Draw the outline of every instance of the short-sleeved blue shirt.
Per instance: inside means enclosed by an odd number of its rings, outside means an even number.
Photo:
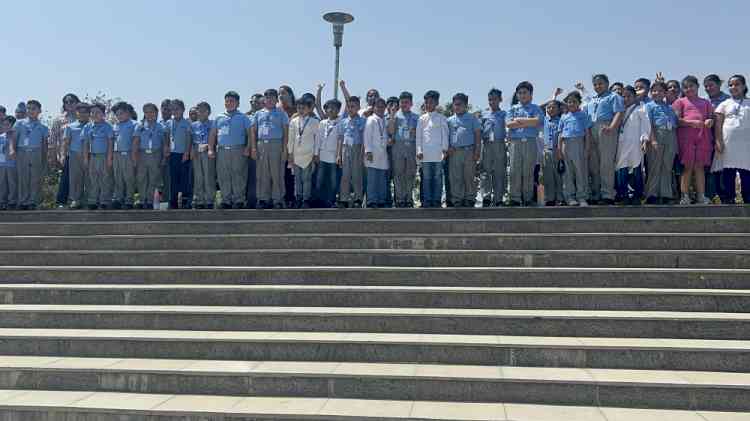
[[[170,137],[170,148],[172,153],[178,153],[182,154],[186,152],[188,143],[188,139],[191,128],[191,123],[183,118],[179,120],[171,119],[166,123],[166,129]]]
[[[339,137],[343,137],[343,143],[346,145],[359,145],[363,143],[363,136],[366,123],[366,119],[360,116],[359,115],[353,118],[347,115],[337,126]]]
[[[395,114],[396,126],[394,137],[395,142],[416,142],[416,130],[419,118],[416,114],[410,111],[406,113],[400,110]]]
[[[461,115],[455,114],[448,118],[447,122],[449,130],[449,146],[455,148],[461,148],[474,146],[475,134],[475,130],[481,130],[481,122],[473,114],[466,112]]]
[[[219,146],[232,146],[247,145],[247,131],[252,125],[250,118],[245,114],[236,110],[230,113],[224,113],[216,118],[213,122],[213,128],[217,128],[217,142]]]
[[[289,126],[289,119],[287,113],[277,107],[273,107],[271,110],[265,108],[256,112],[253,116],[253,123],[257,129],[257,138],[260,140],[283,140],[284,128]]]
[[[132,119],[125,122],[119,122],[114,125],[114,152],[130,152],[132,148],[132,142],[135,132],[136,124]]]
[[[114,138],[114,131],[111,125],[108,122],[104,121],[99,123],[90,122],[84,127],[81,135],[84,141],[88,141],[89,143],[90,152],[94,154],[103,154],[107,152],[108,148],[108,142]]]
[[[213,120],[207,120],[206,122],[198,121],[191,123],[192,134],[192,138],[193,144],[200,145],[208,144],[208,139],[211,128],[213,124]]]
[[[589,116],[592,122],[609,122],[613,120],[616,113],[624,112],[625,110],[623,98],[619,95],[611,91],[607,91],[599,95],[594,96],[585,106],[585,110]]]
[[[153,151],[162,149],[165,135],[165,130],[163,124],[158,122],[152,122],[145,121],[137,124],[135,131],[135,136],[139,138],[139,150],[151,150]]]
[[[502,110],[493,111],[489,110],[485,110],[482,116],[482,139],[486,141],[497,141],[504,142],[506,137],[506,126],[505,124],[506,112]]]
[[[510,108],[506,113],[506,123],[511,121],[515,118],[538,118],[539,122],[538,126],[534,127],[509,129],[511,139],[537,139],[543,126],[545,114],[538,105],[530,103],[524,105],[520,103],[517,103]]]
[[[15,160],[9,159],[8,155],[10,148],[9,149],[10,142],[9,133],[7,132],[0,135],[0,168],[11,168],[16,166]]]
[[[82,152],[83,148],[83,144],[82,133],[83,129],[87,123],[76,121],[69,124],[64,128],[63,135],[63,139],[70,139],[70,143],[69,147],[71,152]]]
[[[677,117],[672,107],[663,102],[652,101],[644,106],[651,122],[655,127],[664,129],[671,130],[677,127]]]
[[[585,132],[593,126],[591,119],[586,112],[580,110],[575,112],[569,112],[563,115],[560,120],[560,126],[559,128],[562,138],[566,139],[583,137],[587,134]]]
[[[43,142],[49,135],[49,128],[38,120],[31,120],[29,117],[16,122],[14,126],[14,130],[16,134],[16,146],[22,149],[38,149],[42,147]]]
[[[545,119],[544,130],[544,150],[552,150],[556,148],[558,142],[560,131],[560,125],[561,117],[559,116],[552,118],[546,115]]]

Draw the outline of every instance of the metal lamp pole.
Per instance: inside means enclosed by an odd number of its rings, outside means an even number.
[[[340,59],[340,50],[343,44],[344,25],[350,23],[354,20],[353,16],[347,13],[341,12],[332,12],[324,14],[323,18],[324,20],[332,24],[334,37],[335,57],[334,86],[334,98],[338,99]]]

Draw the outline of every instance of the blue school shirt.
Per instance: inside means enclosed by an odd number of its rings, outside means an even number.
[[[81,136],[84,141],[88,141],[89,143],[90,152],[94,154],[103,154],[107,152],[108,148],[108,141],[114,138],[114,131],[111,125],[105,121],[100,123],[89,122],[83,129]]]
[[[132,120],[121,123],[119,122],[114,125],[114,152],[130,152],[132,148],[132,142],[136,127],[136,123]]]
[[[253,123],[257,129],[257,139],[262,140],[282,140],[283,138],[284,128],[289,126],[289,119],[287,113],[277,107],[273,107],[272,109],[263,109],[256,112],[253,116]]]
[[[594,125],[591,119],[586,112],[580,110],[573,113],[569,112],[562,116],[560,120],[560,124],[559,128],[562,138],[566,139],[583,137],[586,135],[586,131]]]
[[[625,111],[623,98],[619,95],[610,91],[608,91],[600,95],[593,97],[590,102],[585,105],[585,112],[589,115],[591,122],[609,122],[613,120],[616,113],[623,112]]]
[[[487,110],[483,112],[482,121],[482,139],[488,141],[499,141],[504,142],[506,137],[506,128],[505,124],[506,112],[502,110],[495,111]]]
[[[352,119],[348,114],[337,126],[339,137],[343,137],[343,144],[351,146],[354,145],[361,145],[363,142],[363,136],[366,123],[366,119],[358,115]]]
[[[65,126],[63,134],[63,138],[67,138],[70,139],[70,143],[69,148],[71,152],[82,152],[83,148],[83,143],[82,134],[83,128],[89,123],[85,123],[78,121],[76,121]]]
[[[677,127],[677,117],[671,106],[663,102],[657,102],[653,101],[645,105],[646,111],[650,120],[655,127],[664,129],[671,130]]]
[[[531,103],[524,105],[520,103],[517,103],[508,110],[506,114],[506,124],[516,118],[538,118],[540,122],[537,127],[509,129],[511,139],[537,139],[540,131],[542,129],[545,115],[539,106]]]
[[[455,148],[462,148],[474,146],[474,134],[477,129],[481,130],[481,123],[474,115],[468,112],[466,112],[460,116],[455,114],[448,118],[447,122],[449,130],[449,146]]]
[[[12,168],[16,166],[16,161],[8,158],[8,154],[10,149],[10,139],[7,132],[0,135],[0,168]]]
[[[135,131],[135,136],[139,138],[139,150],[149,150],[154,151],[162,149],[165,135],[164,125],[158,122],[150,123],[145,121],[137,124]]]
[[[170,137],[170,148],[172,153],[184,154],[187,151],[188,137],[191,130],[191,123],[184,118],[179,120],[171,119],[166,123],[166,130]]]
[[[37,149],[41,148],[43,140],[49,136],[49,128],[38,120],[31,120],[29,117],[16,122],[13,128],[16,134],[16,146],[21,149]]]
[[[224,113],[216,118],[213,122],[213,126],[217,131],[217,144],[220,146],[232,146],[247,145],[247,131],[253,124],[250,118],[245,114],[236,110],[230,113]]]
[[[414,143],[416,140],[416,130],[419,118],[416,114],[410,111],[405,113],[400,110],[395,114],[396,124],[396,128],[394,138],[395,142],[400,142],[398,143],[407,142]]]
[[[559,116],[552,118],[546,115],[545,119],[544,130],[544,150],[552,150],[557,147],[560,131],[560,125],[561,117]]]
[[[193,144],[197,145],[201,145],[208,144],[208,139],[211,128],[214,123],[210,120],[205,121],[207,122],[198,121],[191,123],[192,134],[192,138]]]

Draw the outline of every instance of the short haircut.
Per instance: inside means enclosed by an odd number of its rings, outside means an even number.
[[[612,90],[617,87],[622,88],[624,88],[624,84],[621,82],[613,82],[609,88],[611,90]]]
[[[520,89],[525,89],[529,91],[529,93],[533,94],[533,86],[530,82],[526,81],[523,81],[516,86],[515,92],[517,93]]]
[[[128,112],[128,105],[125,101],[120,101],[116,103],[111,107],[112,112],[116,113],[122,110]]]
[[[387,99],[386,103],[389,105],[393,104],[394,105],[398,105],[399,103],[399,98],[392,96]]]
[[[233,91],[228,91],[225,95],[224,97],[225,99],[230,98],[232,98],[239,102],[240,100],[240,96],[237,92]]]
[[[564,105],[561,101],[557,100],[550,100],[543,104],[542,103],[542,108],[546,109],[547,106],[552,105],[556,105],[558,108],[559,109]]]
[[[378,90],[376,89],[369,89],[367,93],[367,97],[374,96],[380,97],[380,94]]]
[[[7,109],[4,106],[0,105],[0,113],[4,113],[3,114],[7,113]]]
[[[81,101],[80,100],[77,95],[76,95],[72,93],[67,93],[69,94],[64,95],[62,99],[62,102],[64,106],[65,102],[71,100],[75,102],[75,103],[79,103]]]
[[[81,102],[77,104],[76,109],[78,111],[86,112],[90,112],[91,105],[85,102]]]
[[[697,86],[699,86],[698,78],[692,75],[689,75],[682,79],[682,85],[688,84],[693,84]]]
[[[341,109],[342,103],[337,99],[332,99],[328,101],[324,104],[324,109],[327,110],[332,107],[337,110],[337,111]]]
[[[165,99],[163,100],[162,100],[161,104],[160,104],[162,108],[167,107],[169,107],[171,104],[172,99]]]
[[[488,93],[488,97],[495,96],[499,98],[503,97],[502,96],[502,91],[496,88],[492,88]]]
[[[640,83],[646,85],[646,88],[650,90],[651,82],[649,79],[645,78],[638,78],[634,83],[634,85]]]
[[[93,103],[91,107],[99,109],[102,113],[106,113],[106,106],[102,103]]]
[[[273,97],[278,98],[279,95],[277,90],[275,89],[268,89],[264,91],[264,97]]]
[[[569,99],[575,99],[578,103],[582,102],[582,98],[581,94],[577,91],[570,91],[566,96],[564,100],[567,103]]]
[[[309,93],[304,93],[300,98],[301,101],[312,101],[314,105],[316,98],[314,94],[307,92]]]
[[[635,89],[634,86],[630,85],[628,85],[624,87],[623,90],[629,92],[634,96],[638,95],[637,94]]]
[[[399,99],[400,100],[408,99],[409,101],[413,101],[413,97],[412,93],[408,92],[409,91],[405,91],[400,94]]]
[[[184,102],[180,99],[175,99],[171,100],[171,105],[175,105],[177,106],[184,111],[185,110],[185,106]]]
[[[361,103],[360,98],[357,96],[350,96],[347,102],[347,104],[355,103],[358,105],[362,104]]]
[[[440,94],[438,91],[432,90],[430,90],[426,92],[424,96],[424,100],[430,99],[430,98],[435,100],[435,101],[439,102],[440,98]]]
[[[667,86],[665,82],[659,81],[655,81],[651,86],[650,90],[652,91],[656,88],[660,88],[664,91],[668,90],[667,89]]]
[[[610,83],[608,76],[605,74],[597,74],[592,77],[592,83],[595,83],[600,80],[605,82],[608,87]]]
[[[304,94],[300,99],[297,104],[300,105],[307,107],[314,107],[316,102],[315,97],[311,94]]]
[[[386,102],[383,98],[379,97],[375,99],[374,105],[381,105],[386,106]]]
[[[253,94],[251,98],[251,101],[259,100],[264,98],[264,95],[259,93],[255,93],[257,94]]]
[[[710,74],[704,78],[704,84],[710,82],[712,82],[720,86],[722,85],[722,81],[718,75],[714,74]]]
[[[142,109],[144,113],[146,113],[148,109],[152,109],[153,111],[158,113],[159,111],[158,107],[153,103],[147,103],[143,105]]]
[[[211,112],[211,108],[210,104],[205,101],[200,101],[196,106],[197,109],[202,109],[200,108],[206,109],[209,113]]]
[[[38,100],[32,99],[27,101],[27,107],[35,106],[36,107],[40,109],[41,109],[42,105],[41,104]]]
[[[468,104],[468,97],[466,94],[462,93],[458,93],[454,95],[452,99],[453,102],[458,101],[459,101],[465,104]]]

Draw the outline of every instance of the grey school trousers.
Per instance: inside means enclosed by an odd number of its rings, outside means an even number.
[[[563,176],[558,171],[558,161],[555,150],[544,150],[543,171],[544,194],[545,202],[560,201],[564,201],[563,188]]]
[[[86,175],[87,169],[84,164],[83,159],[83,152],[77,151],[70,151],[68,156],[69,164],[69,192],[70,200],[76,202],[79,206],[83,199],[86,180]]]
[[[484,142],[482,154],[481,165],[483,175],[482,180],[483,193],[484,195],[483,199],[495,204],[503,202],[506,189],[507,159],[506,154],[506,146],[504,140],[498,140],[493,142],[487,141]]]
[[[398,203],[406,202],[407,203],[413,203],[413,198],[412,194],[416,175],[416,146],[415,142],[397,141],[391,148],[392,166],[392,170],[394,182],[395,200]]]
[[[248,162],[247,157],[242,153],[246,145],[238,145],[234,146],[218,146],[216,168],[222,198],[222,204],[228,205],[245,203],[247,183],[247,168]]]
[[[298,198],[300,198],[305,201],[308,201],[312,199],[313,182],[313,174],[316,167],[315,163],[311,162],[308,166],[303,168],[294,164],[295,195]]]
[[[655,148],[650,145],[647,146],[646,153],[647,172],[646,193],[646,197],[664,198],[671,199],[675,196],[672,183],[672,170],[677,149],[677,143],[675,131],[662,128],[657,128],[655,133],[657,144]]]
[[[282,158],[283,147],[281,139],[268,141],[257,140],[257,154],[256,171],[257,177],[256,190],[257,200],[267,202],[272,201],[276,204],[283,203],[285,192],[285,165],[286,161],[285,157]]]
[[[149,154],[144,150],[139,151],[139,160],[137,165],[136,174],[140,199],[140,203],[148,205],[153,205],[153,198],[154,192],[162,181],[162,150],[158,149]]]
[[[462,201],[476,201],[476,184],[474,179],[476,164],[474,160],[474,145],[469,147],[455,148],[451,154],[449,161],[449,174],[451,189],[451,200],[455,206],[460,205]]]
[[[611,121],[597,121],[592,128],[592,137],[591,152],[588,161],[589,173],[591,177],[591,186],[590,188],[592,200],[608,199],[614,200],[616,192],[614,186],[616,158],[617,154],[618,134],[616,130],[606,135],[602,129],[610,125]]]
[[[342,157],[343,165],[339,196],[341,202],[349,202],[350,198],[354,201],[363,201],[364,160],[364,144],[356,145],[343,145]],[[349,192],[353,190],[353,197]]]
[[[195,205],[213,205],[215,200],[216,186],[216,159],[209,158],[207,150],[203,152],[197,152],[192,160],[194,183],[194,199],[193,201]]]
[[[521,203],[533,201],[536,197],[534,190],[534,170],[537,160],[537,142],[536,138],[519,138],[510,140],[510,159],[511,163],[510,167],[511,171],[510,178],[510,197],[511,201]]]
[[[87,203],[90,205],[96,204],[103,205],[110,205],[112,198],[112,174],[111,169],[107,167],[107,153],[94,154],[92,153],[89,158],[87,175]]]
[[[4,206],[11,205],[16,205],[15,201],[17,196],[17,168],[14,166],[10,167],[0,167],[0,205]]]
[[[568,202],[575,200],[579,202],[588,198],[588,173],[586,167],[587,164],[585,154],[585,142],[583,137],[577,138],[568,138],[563,140],[563,150],[565,163],[564,184],[564,193],[565,201]]]
[[[17,151],[17,172],[18,180],[17,184],[18,196],[18,206],[38,205],[40,200],[41,180],[43,165],[41,150],[40,148],[34,149],[29,149],[19,148]]]
[[[134,204],[134,196],[136,188],[136,166],[132,159],[132,153],[128,151],[126,152],[114,152],[113,163],[113,187],[114,191],[113,196],[114,201],[128,205]]]

